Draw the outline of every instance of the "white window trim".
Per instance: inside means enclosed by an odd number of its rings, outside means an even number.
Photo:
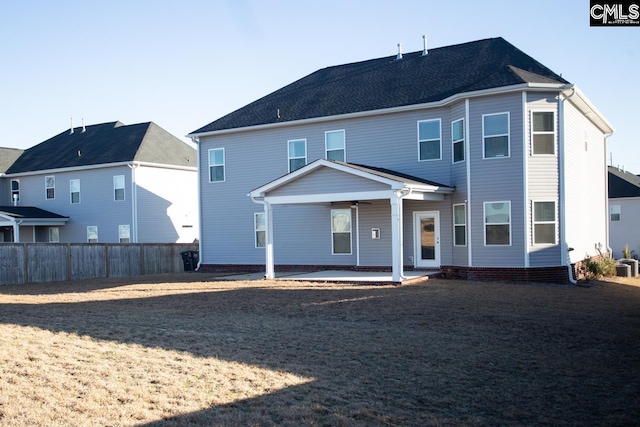
[[[331,209],[330,216],[331,243],[332,255],[338,256],[353,255],[353,219],[351,209]],[[345,232],[334,232],[333,227],[333,211],[345,211],[349,213],[349,223],[350,227],[349,234],[350,249],[349,253],[336,253],[334,245],[334,237],[333,239],[335,233],[347,233]]]
[[[510,111],[502,112],[487,114],[482,114],[482,148],[483,158],[488,160],[510,158],[510,141],[511,143],[510,134]],[[498,134],[486,136],[485,132],[485,117],[503,115],[507,114],[507,134]],[[486,137],[499,137],[502,136],[507,136],[507,155],[505,156],[486,157]]]
[[[70,204],[81,204],[81,186],[80,179],[70,179],[69,182],[69,188]],[[77,190],[78,196],[78,202],[76,203],[73,202],[73,193],[71,186],[73,181],[77,181],[78,185],[78,192]]]
[[[113,200],[117,202],[127,201],[126,200],[126,189],[125,191],[126,185],[126,180],[124,175],[116,175],[114,176],[113,177]],[[120,188],[123,190],[123,199],[119,200],[116,197],[116,191]],[[123,178],[122,179],[123,183],[122,187],[117,187],[116,186],[116,179],[119,177]]]
[[[452,164],[457,164],[462,163],[466,161],[466,138],[464,118],[461,118],[456,120],[451,123],[451,133],[452,143],[451,147],[452,153],[451,152],[452,158]],[[459,122],[463,123],[462,124],[462,128],[463,138],[458,140],[454,140],[454,124]],[[454,157],[455,156],[455,152],[454,148],[456,143],[463,143],[463,159],[456,161]]]
[[[556,111],[547,109],[545,110],[536,110],[530,110],[530,152],[532,156],[549,157],[555,157],[557,153],[557,118]],[[536,154],[534,151],[534,135],[546,135],[551,134],[555,137],[553,139],[554,143],[553,144],[554,152],[550,154],[546,153]],[[553,131],[534,131],[534,121],[533,117],[534,113],[553,113]]]
[[[257,212],[259,213],[254,213],[254,247],[258,249],[263,249],[267,246],[259,246],[258,243],[258,231],[263,231],[265,234],[265,238],[266,236],[266,214],[263,212]],[[259,230],[258,227],[258,222],[257,220],[259,216],[265,216],[265,220],[264,222],[265,226],[265,230]],[[266,238],[265,241],[266,243]]]
[[[305,138],[301,138],[297,139],[292,139],[287,141],[287,161],[288,173],[292,172],[291,167],[291,160],[300,159],[304,159],[304,164],[307,165],[307,139]],[[292,157],[289,151],[289,144],[292,142],[298,142],[303,140],[304,144],[304,157]],[[325,145],[326,147],[326,143],[325,141]]]
[[[442,159],[442,120],[439,118],[435,119],[431,119],[421,120],[417,121],[417,136],[418,158],[418,162],[433,161],[437,161]],[[437,139],[439,142],[439,157],[431,159],[420,159],[420,151],[421,153],[420,146],[421,142],[425,142],[436,141],[436,139],[423,139],[425,140],[420,139],[420,123],[431,122],[435,122],[436,120],[439,124],[439,138]]]
[[[121,224],[123,225],[118,225],[118,237],[119,243],[131,243],[131,228],[129,224]],[[123,227],[128,227],[127,232],[128,230],[128,236],[125,238],[129,240],[128,242],[122,242],[123,236],[122,238],[122,233]]]
[[[555,200],[531,200],[531,217],[532,227],[531,231],[532,237],[532,246],[556,246],[558,243],[558,206]],[[554,224],[554,243],[536,243],[535,226],[538,224]],[[554,221],[535,221],[535,203],[554,203]]]
[[[98,243],[99,241],[99,239],[98,226],[87,226],[87,242],[90,243]],[[91,242],[89,238],[89,229],[91,228],[95,228],[96,240],[96,242]]]
[[[612,222],[620,222],[622,218],[621,211],[621,205],[610,205],[609,210],[609,221]],[[614,208],[617,208],[615,214],[617,214],[619,216],[617,220],[613,220],[612,217],[612,216],[614,213]]]
[[[346,146],[346,133],[345,129],[339,129],[335,130],[325,131],[325,159],[328,159],[328,152],[331,151],[338,151],[338,149],[335,149],[329,150],[327,146],[327,134],[333,133],[340,132],[343,134],[343,148],[341,149],[344,153],[344,159],[345,163],[347,161]]]
[[[226,157],[225,148],[221,147],[222,148],[215,148],[209,149],[207,153],[208,155],[208,169],[209,183],[221,183],[226,182]],[[219,181],[213,181],[211,174],[211,166],[223,166],[223,179]],[[217,164],[211,165],[211,151],[222,151],[222,164]]]
[[[512,246],[512,224],[511,201],[490,201],[483,203],[483,221],[484,227],[483,231],[484,237],[484,246],[491,247],[507,247]],[[486,205],[495,203],[507,203],[509,207],[509,223],[496,223],[487,224],[486,219]],[[487,244],[487,225],[505,225],[508,224],[509,226],[509,244]]]
[[[10,182],[10,202],[12,205],[15,201],[19,202],[20,200],[20,180],[18,179],[11,179]],[[17,190],[13,190],[13,182],[16,182],[17,184],[18,189]],[[18,195],[17,200],[14,201],[13,197],[14,193]]]
[[[467,245],[468,236],[467,217],[467,208],[465,203],[458,204],[453,204],[452,208],[453,218],[453,245],[456,247],[466,247]],[[462,245],[456,244],[456,236],[455,232],[457,227],[462,227],[460,226],[464,226],[465,232],[465,243]],[[465,222],[461,224],[456,224],[455,209],[458,206],[462,206],[464,209],[464,218]]]
[[[44,177],[45,181],[45,200],[55,200],[55,192],[56,194],[55,187],[55,175],[48,175]],[[52,187],[48,187],[47,184],[47,180],[48,178],[52,178],[53,180],[53,185]],[[53,197],[51,198],[48,197],[48,191],[46,191],[50,189],[53,189]]]

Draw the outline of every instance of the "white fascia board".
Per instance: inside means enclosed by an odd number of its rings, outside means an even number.
[[[341,202],[345,202],[369,200],[389,199],[394,196],[394,190],[383,190],[381,191],[349,192],[339,193],[309,194],[299,195],[264,197],[264,201],[272,205],[287,204],[303,204],[318,203]]]
[[[295,171],[273,181],[254,190],[249,193],[249,197],[263,197],[266,192],[271,191],[300,177],[308,174],[321,167],[326,167],[344,172],[353,175],[388,185],[393,189],[402,189],[405,185],[401,182],[386,178],[357,169],[352,168],[347,165],[333,162],[323,159],[319,159]]]
[[[21,220],[20,226],[64,226],[69,220],[68,218],[56,219],[50,219],[44,218],[42,219],[32,218]]]
[[[573,85],[562,92],[567,97],[568,101],[576,107],[605,134],[612,134],[614,130],[613,126],[608,121],[586,96],[577,86]],[[571,97],[571,93],[575,88],[575,95]]]
[[[429,201],[441,201],[445,200],[445,196],[443,193],[427,192],[423,193],[419,192],[417,193],[412,193],[408,195],[402,198],[408,200]]]
[[[131,165],[152,167],[182,170],[197,172],[197,166],[191,167],[178,166],[146,162],[136,162],[122,162],[102,164],[81,166],[30,171],[3,175],[7,177],[19,177],[39,175],[52,174],[68,172],[75,172],[79,171],[99,169]]]
[[[568,86],[564,84],[532,83],[524,83],[520,84],[502,87],[455,94],[442,100],[426,103],[382,109],[328,116],[259,125],[190,134],[186,137],[195,138],[222,135],[246,131],[249,130],[253,131],[274,128],[308,124],[364,117],[395,113],[441,107],[464,99],[490,95],[503,94],[522,91],[522,90],[533,91],[561,91]]]

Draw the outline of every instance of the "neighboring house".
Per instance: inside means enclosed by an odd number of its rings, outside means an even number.
[[[0,228],[0,241],[41,242],[160,243],[190,243],[197,239],[199,231],[197,200],[197,161],[195,149],[167,132],[152,122],[129,125],[112,122],[69,129],[21,153],[15,153],[13,160],[0,175]]]
[[[609,193],[609,216],[610,238],[609,244],[615,258],[619,259],[623,257],[622,252],[625,245],[628,245],[629,251],[634,251],[635,257],[640,256],[640,176],[610,166],[608,187]]]
[[[265,269],[267,277],[274,277],[275,269],[341,268],[346,269],[391,269],[393,280],[401,283],[405,269],[441,268],[449,277],[557,281],[571,281],[571,265],[607,247],[606,138],[613,128],[576,87],[500,37],[468,43],[323,68],[189,134],[198,143],[200,171],[201,269]]]

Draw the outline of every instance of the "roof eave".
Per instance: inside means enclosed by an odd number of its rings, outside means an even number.
[[[185,136],[195,141],[202,137],[216,136],[242,132],[250,130],[252,131],[283,127],[316,123],[331,121],[338,119],[348,119],[411,111],[445,106],[463,99],[491,95],[519,92],[524,90],[531,91],[555,91],[559,92],[565,90],[569,85],[562,83],[520,83],[520,84],[468,92],[464,92],[455,94],[442,100],[425,103],[382,109],[364,111],[344,114],[318,117],[284,122],[272,123],[211,131],[205,132],[191,133]]]
[[[573,104],[591,121],[603,132],[610,135],[615,131],[613,127],[605,117],[576,85],[567,85],[568,87],[562,91],[563,95]],[[574,90],[576,95],[572,95]]]

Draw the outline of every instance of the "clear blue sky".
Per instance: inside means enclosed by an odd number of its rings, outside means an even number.
[[[153,121],[179,138],[212,121],[318,69],[330,66],[396,54],[400,42],[404,52],[422,50],[422,34],[427,34],[431,48],[500,36],[578,86],[617,130],[608,142],[614,163],[640,175],[640,139],[636,128],[640,121],[640,27],[589,27],[589,2],[585,0],[541,0],[531,4],[500,0],[468,1],[437,1],[259,0],[97,0],[0,0],[0,147],[29,148],[69,128],[71,116],[75,125],[100,123],[119,120],[127,124]]]

